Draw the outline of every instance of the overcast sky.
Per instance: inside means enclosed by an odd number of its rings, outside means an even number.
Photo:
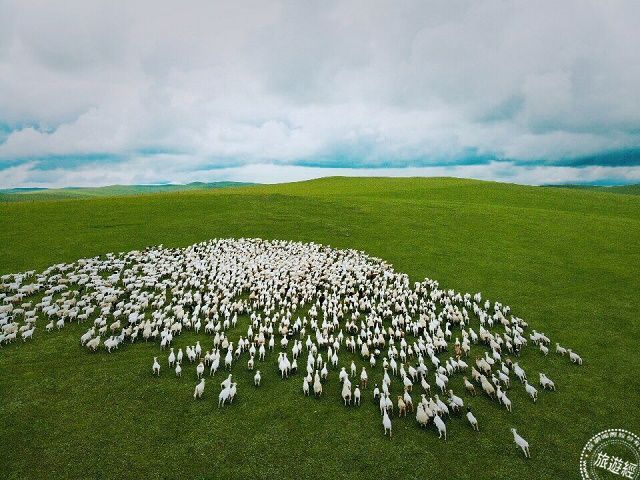
[[[188,1],[0,1],[0,188],[24,186],[57,186],[233,180],[275,182],[329,175],[448,175],[536,184],[569,182],[640,183],[640,2],[634,0],[490,1],[273,1],[244,2]]]

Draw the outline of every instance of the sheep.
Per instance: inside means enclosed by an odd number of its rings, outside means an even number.
[[[511,412],[512,410],[512,404],[511,400],[507,397],[506,393],[502,392],[501,388],[498,385],[496,392],[497,397],[499,401],[499,403],[503,404],[507,410],[507,411]]]
[[[380,392],[379,388],[377,384],[375,384],[373,392],[373,396],[374,400],[378,399],[380,396]]]
[[[322,394],[322,385],[320,381],[320,377],[316,370],[316,372],[314,378],[313,388],[314,390],[314,395],[319,398]]]
[[[350,405],[351,401],[351,384],[347,379],[343,384],[342,389],[342,393],[341,393],[344,403],[345,406]]]
[[[569,354],[570,361],[578,365],[582,365],[583,361],[581,357],[570,349],[566,349]]]
[[[193,395],[194,399],[198,399],[202,398],[205,387],[205,380],[203,377],[198,384],[196,386]]]
[[[157,357],[154,357],[152,368],[153,375],[155,375],[159,376],[160,374],[160,365],[157,360]]]
[[[100,344],[101,337],[99,336],[98,336],[88,341],[87,342],[85,346],[89,349],[95,352],[98,348]]]
[[[481,378],[481,385],[483,390],[490,398],[494,398],[495,396],[495,389],[492,384],[488,381],[484,375],[482,375]]]
[[[305,396],[308,396],[309,394],[309,382],[306,377],[303,380],[303,392]]]
[[[447,432],[446,430],[446,426],[444,422],[437,413],[436,413],[433,419],[439,434],[439,438],[442,438],[444,435],[444,440],[446,441]]]
[[[392,435],[392,426],[391,421],[388,415],[386,410],[384,410],[383,417],[382,421],[384,430],[384,435],[386,435],[388,430],[389,436],[390,439]]]
[[[366,390],[368,383],[368,376],[364,366],[362,369],[360,377],[360,384],[364,390],[365,388]]]
[[[475,386],[470,382],[468,380],[466,376],[463,377],[465,389],[473,396],[475,396],[476,395]]]
[[[254,386],[259,387],[261,383],[261,374],[260,370],[256,370],[256,374],[254,376]]]
[[[426,427],[428,423],[429,419],[429,417],[425,410],[424,406],[420,403],[419,403],[416,410],[416,420],[421,427]]]
[[[524,370],[519,366],[518,362],[517,362],[513,364],[513,366],[514,372],[520,381],[524,384],[527,379],[526,374]]]
[[[567,353],[567,349],[563,347],[558,343],[556,343],[556,347],[555,349],[556,353],[557,353],[563,356]]]
[[[404,401],[402,396],[398,396],[397,398],[398,412],[398,416],[405,416],[406,418],[406,405]]]
[[[227,378],[223,381],[221,382],[220,386],[222,389],[230,387],[233,382],[232,381],[232,374],[229,374]]]
[[[476,418],[469,407],[467,407],[467,412],[466,416],[470,424],[475,431],[479,431],[479,428],[478,423]]]
[[[21,335],[23,342],[26,342],[27,339],[31,339],[35,330],[36,327],[35,326],[30,329],[23,331]]]
[[[555,391],[556,390],[555,383],[547,377],[544,373],[540,372],[539,375],[539,381],[540,385],[543,389],[547,389]]]
[[[39,311],[48,320],[47,330],[64,327],[66,322],[88,320],[97,309],[92,328],[81,336],[81,344],[95,351],[104,337],[107,351],[117,348],[122,341],[152,340],[171,350],[167,360],[178,376],[182,373],[183,350],[175,354],[171,341],[186,328],[198,334],[203,324],[205,333],[213,336],[213,351],[203,352],[199,340],[185,349],[188,360],[196,364],[197,379],[201,379],[207,366],[212,377],[221,365],[230,370],[248,352],[247,369],[254,370],[256,354],[264,362],[267,346],[273,352],[277,341],[284,350],[278,356],[278,364],[283,378],[297,371],[297,359],[305,347],[309,355],[302,392],[320,397],[330,369],[339,368],[338,356],[343,345],[357,358],[359,353],[371,370],[381,363],[384,370],[382,383],[372,393],[381,406],[381,415],[392,415],[391,382],[401,380],[402,416],[413,407],[410,391],[417,381],[426,394],[431,394],[425,361],[433,363],[437,390],[444,397],[451,376],[463,371],[465,390],[475,396],[475,382],[492,398],[496,392],[501,405],[506,403],[503,388],[509,388],[512,369],[522,383],[526,382],[525,370],[505,357],[507,352],[518,356],[529,340],[546,356],[550,339],[535,330],[529,336],[526,322],[514,316],[507,320],[510,310],[499,303],[472,302],[472,296],[440,288],[438,282],[426,279],[411,286],[404,274],[394,272],[389,265],[356,251],[345,251],[294,242],[273,242],[256,239],[230,239],[205,242],[183,249],[166,249],[162,246],[82,261],[52,268],[36,278],[39,285],[25,289],[21,276],[9,276],[0,288],[0,343],[7,343],[33,328]],[[367,389],[370,373],[350,359],[338,374],[345,404],[359,405],[361,389]],[[442,419],[452,410],[460,410],[464,404],[461,398],[450,394],[444,401],[424,401],[419,409],[421,420],[429,421],[435,410]],[[250,318],[246,335],[234,343],[227,335],[244,313]],[[478,344],[489,347],[469,365],[460,358]],[[23,297],[43,291],[44,297],[34,308]],[[293,319],[294,313],[308,303],[309,309],[304,318]],[[541,375],[541,388],[554,389],[554,383]],[[453,346],[454,357],[438,359]],[[225,402],[232,400],[233,382],[228,382],[229,396]],[[571,362],[582,363],[577,354],[569,355]],[[556,353],[569,352],[556,343]],[[351,385],[347,371],[358,381]],[[293,361],[289,363],[287,348],[292,352]],[[458,330],[462,338],[451,341]],[[470,324],[478,318],[479,326]],[[502,329],[495,332],[494,323]],[[216,266],[207,268],[211,260]]]
[[[403,400],[407,408],[407,410],[413,412],[414,408],[413,405],[413,401],[411,397],[411,396],[407,390],[406,389],[403,395]]]
[[[232,396],[232,385],[236,385],[234,384],[230,384],[229,386],[225,386],[221,391],[219,394],[218,401],[218,408],[223,407],[226,402],[228,399],[231,404]]]
[[[522,437],[518,434],[515,428],[511,428],[511,432],[513,433],[514,442],[517,446],[521,448],[525,456],[525,458],[531,458],[531,456],[529,450],[529,445],[527,441]]]
[[[450,405],[452,408],[452,410],[457,411],[464,406],[464,402],[463,401],[460,397],[455,395],[453,392],[453,390],[449,390]]]
[[[525,380],[524,385],[525,385],[525,389],[527,393],[532,399],[535,403],[537,399],[537,390]]]

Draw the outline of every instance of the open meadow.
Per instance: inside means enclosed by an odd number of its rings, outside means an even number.
[[[202,401],[194,401],[195,366],[187,364],[180,379],[166,365],[166,355],[156,342],[128,344],[110,354],[103,349],[91,354],[78,341],[89,325],[72,323],[60,331],[44,332],[45,319],[39,319],[33,340],[0,346],[0,444],[4,453],[0,468],[1,479],[86,478],[352,478],[444,478],[577,479],[580,450],[594,434],[611,427],[640,433],[640,360],[637,343],[640,338],[640,196],[598,190],[534,187],[446,178],[397,179],[336,177],[305,182],[113,197],[0,203],[0,276],[112,252],[124,252],[152,245],[183,247],[209,239],[251,237],[321,243],[336,248],[354,248],[385,260],[416,282],[427,277],[438,280],[441,286],[503,302],[533,328],[548,335],[553,343],[546,358],[535,347],[524,350],[520,361],[533,374],[544,370],[556,383],[557,392],[541,392],[535,404],[518,383],[508,391],[514,408],[511,414],[484,396],[464,396],[461,376],[452,379],[453,388],[474,408],[481,430],[474,433],[462,414],[447,421],[447,441],[442,441],[433,426],[421,430],[412,413],[401,419],[393,416],[393,438],[385,437],[371,387],[363,391],[362,407],[344,407],[335,370],[326,385],[326,394],[319,399],[302,395],[302,373],[281,380],[273,352],[260,367],[264,375],[260,389],[253,388],[253,375],[241,363],[232,370],[240,386],[232,407],[217,409],[217,382],[213,380]],[[208,349],[211,336],[187,331],[174,340],[174,347],[184,347],[198,340]],[[552,351],[556,341],[575,350],[585,361],[580,367]],[[529,441],[532,458],[526,460],[512,441],[511,426]],[[246,332],[250,320],[244,316],[229,334],[233,341]],[[152,376],[151,361],[157,355],[165,369],[159,379]],[[359,366],[364,364],[357,355],[344,355],[344,366],[353,357]],[[369,380],[379,382],[378,370]]]

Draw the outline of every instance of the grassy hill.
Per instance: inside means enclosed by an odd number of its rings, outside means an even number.
[[[331,178],[299,183],[69,201],[0,203],[0,273],[15,272],[111,251],[124,251],[152,244],[180,246],[215,237],[245,236],[321,242],[336,247],[354,247],[389,261],[416,280],[429,276],[446,286],[506,302],[534,328],[575,349],[586,361],[578,368],[552,353],[545,359],[535,350],[523,354],[522,363],[533,375],[542,370],[557,382],[557,393],[542,394],[534,406],[520,385],[509,390],[514,412],[510,414],[483,397],[468,398],[480,423],[480,433],[473,433],[462,416],[448,422],[448,441],[438,440],[434,427],[422,432],[413,418],[395,419],[393,440],[383,436],[379,413],[367,390],[360,409],[343,408],[335,378],[327,395],[318,401],[302,396],[300,375],[281,381],[272,357],[263,365],[263,387],[257,392],[251,386],[251,374],[238,367],[239,401],[231,408],[217,410],[213,400],[218,390],[209,385],[202,403],[191,398],[196,375],[190,366],[179,380],[166,370],[159,380],[150,377],[151,358],[160,352],[158,345],[137,343],[113,354],[88,354],[77,341],[86,326],[74,326],[49,335],[38,329],[34,342],[0,348],[0,440],[7,457],[0,464],[0,478],[394,478],[439,478],[578,479],[579,453],[591,436],[606,428],[623,428],[640,433],[640,357],[636,351],[640,330],[640,274],[640,197],[588,190],[530,187],[456,179]],[[509,427],[515,427],[530,442],[533,459],[525,460],[513,444]],[[184,334],[176,345],[194,344],[195,334]],[[462,391],[460,377],[454,378],[453,390]]]
[[[205,189],[224,188],[251,185],[247,183],[223,181],[210,183],[196,182],[185,184],[138,185],[114,185],[102,187],[73,187],[56,189],[36,188],[21,188],[0,190],[0,202],[37,201],[67,199],[82,199],[100,197],[129,196],[156,193],[163,193]]]

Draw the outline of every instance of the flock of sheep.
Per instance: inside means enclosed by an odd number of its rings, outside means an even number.
[[[479,430],[479,422],[461,395],[471,397],[481,392],[511,412],[513,402],[506,393],[516,378],[535,403],[539,389],[555,390],[555,383],[543,372],[538,372],[538,388],[529,382],[530,378],[517,360],[523,348],[534,345],[544,356],[549,353],[550,338],[535,329],[526,334],[527,322],[511,314],[510,307],[470,294],[441,289],[437,281],[428,279],[411,284],[407,275],[395,272],[388,263],[355,250],[338,250],[317,244],[255,239],[218,239],[179,249],[156,247],[54,265],[39,273],[32,271],[0,277],[0,345],[32,339],[41,318],[47,331],[59,330],[69,322],[86,322],[92,324],[79,341],[91,352],[103,348],[110,353],[126,342],[157,341],[166,353],[166,362],[154,357],[151,373],[159,376],[165,363],[180,377],[186,362],[196,365],[197,381],[193,396],[200,400],[205,391],[205,377],[241,363],[254,373],[254,388],[260,387],[262,376],[256,364],[274,361],[282,378],[299,374],[303,395],[323,396],[329,376],[338,378],[344,406],[359,406],[365,388],[379,406],[384,432],[391,437],[394,407],[400,417],[411,411],[420,427],[434,425],[440,438],[447,438],[446,420],[452,415],[465,415],[472,429]],[[176,351],[173,342],[186,329],[209,336],[209,340]],[[218,407],[232,403],[239,387],[230,374],[220,385]],[[581,365],[580,355],[555,343],[555,352]],[[448,382],[453,375],[463,375],[464,392],[455,392]],[[514,441],[529,458],[529,444],[512,428]],[[249,322],[236,341],[230,337],[240,318]],[[392,398],[391,383],[399,385],[399,394]]]

